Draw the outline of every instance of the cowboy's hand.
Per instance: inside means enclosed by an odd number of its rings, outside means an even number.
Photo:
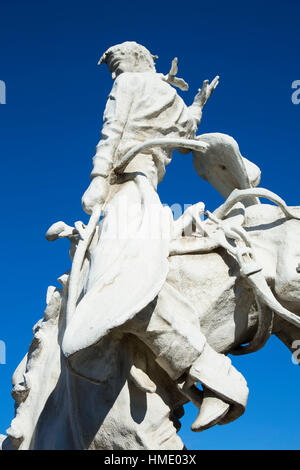
[[[219,82],[219,76],[217,76],[211,81],[213,82],[209,83],[209,80],[204,80],[203,84],[202,89],[199,89],[197,95],[195,96],[194,103],[195,104],[199,106],[200,106],[202,110],[203,108],[210,97],[214,90],[217,86]]]
[[[88,188],[85,192],[82,198],[82,205],[83,209],[86,213],[91,214],[95,205],[104,203],[106,199],[108,194],[109,184],[106,177],[99,176],[95,176],[92,180]]]

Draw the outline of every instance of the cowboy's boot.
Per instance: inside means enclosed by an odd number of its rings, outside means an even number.
[[[198,415],[195,421],[191,427],[192,431],[199,432],[209,428],[219,423],[220,419],[226,415],[229,409],[230,405],[217,397],[214,393],[209,391],[208,389],[200,390],[189,382],[186,381],[177,383],[177,386],[181,393],[187,397],[198,409]]]
[[[200,432],[205,430],[215,425],[220,423],[220,420],[226,416],[229,410],[230,405],[221,399],[217,397],[215,393],[204,387],[203,393],[203,397],[201,406],[199,409],[198,415],[191,427],[191,430],[195,432]]]
[[[203,397],[197,418],[191,427],[193,431],[201,431],[218,424],[223,424],[228,423],[238,418],[244,413],[247,401],[249,391],[245,379],[231,364],[231,360],[224,355],[216,352],[206,343],[202,353],[189,370],[189,374],[188,383],[193,383],[200,382],[203,387]]]

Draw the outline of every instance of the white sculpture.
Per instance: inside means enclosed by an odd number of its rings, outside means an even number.
[[[35,326],[33,344],[13,376],[13,396],[19,405],[7,437],[3,437],[2,448],[37,449],[183,449],[183,443],[176,433],[183,404],[191,400],[199,410],[192,427],[193,431],[202,431],[216,424],[225,424],[238,418],[245,410],[249,390],[244,377],[234,368],[226,354],[253,352],[263,346],[272,332],[289,345],[299,329],[300,320],[296,314],[299,302],[298,273],[293,264],[293,245],[290,240],[300,235],[299,208],[289,209],[278,196],[257,186],[261,177],[258,167],[241,156],[236,142],[231,137],[221,134],[196,135],[203,108],[218,83],[218,76],[210,84],[206,80],[190,108],[186,106],[174,87],[187,89],[186,81],[177,77],[177,58],[173,61],[169,75],[155,73],[154,58],[147,49],[135,43],[128,42],[109,48],[98,63],[106,62],[115,82],[105,110],[102,134],[93,162],[92,182],[82,198],[83,208],[92,216],[87,226],[78,221],[73,228],[59,221],[46,232],[48,240],[67,237],[71,243],[72,270],[59,279],[63,287],[61,291],[53,287],[48,290],[45,317]],[[169,208],[162,206],[156,191],[175,148],[183,154],[194,150],[194,166],[198,174],[209,181],[227,201],[213,213],[206,212],[206,221],[199,220],[205,204],[200,203],[187,210],[179,220],[175,221]],[[259,197],[267,197],[280,207],[259,203]],[[289,261],[281,254],[289,248]],[[197,382],[202,384],[203,392],[195,386]],[[104,215],[98,226],[101,211]],[[262,221],[268,228],[261,229]]]

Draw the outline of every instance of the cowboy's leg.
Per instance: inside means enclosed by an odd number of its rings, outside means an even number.
[[[199,382],[231,405],[228,415],[228,422],[235,419],[243,413],[247,401],[248,391],[245,380],[239,372],[232,366],[229,358],[214,351],[209,345],[200,329],[197,313],[191,304],[183,296],[166,282],[158,297],[147,307],[125,325],[125,330],[138,336],[153,352],[159,365],[165,370],[172,379],[180,382],[182,376],[187,377],[182,390],[195,404],[192,383]],[[211,395],[205,393],[205,402],[208,406],[202,406],[198,421],[197,428],[204,428],[206,422],[210,419],[207,415],[212,413],[208,408],[214,407],[214,414],[221,416],[224,412],[224,404],[222,400],[212,402]]]
[[[200,331],[198,318],[194,309],[174,288],[166,282],[157,298],[131,320],[124,325],[123,329],[137,336],[151,349],[155,356],[157,362],[168,374],[175,381],[184,374],[196,360],[202,352],[206,342],[206,338]]]

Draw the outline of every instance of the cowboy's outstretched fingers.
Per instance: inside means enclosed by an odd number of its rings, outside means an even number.
[[[219,78],[218,74],[212,81],[210,86],[211,86],[213,90],[216,88],[219,83],[220,76]]]
[[[198,90],[198,92],[194,100],[194,104],[196,104],[202,108],[202,110],[207,101],[210,97],[214,89],[215,89],[219,82],[219,76],[216,76],[210,84],[209,85],[209,80],[204,80],[203,83],[202,88]]]
[[[203,81],[202,89],[199,91],[202,92],[204,94],[206,93],[209,85],[209,80],[207,79]]]
[[[172,62],[170,72],[169,70],[169,75],[172,76],[176,76],[178,72],[178,59],[179,58],[175,57]]]

